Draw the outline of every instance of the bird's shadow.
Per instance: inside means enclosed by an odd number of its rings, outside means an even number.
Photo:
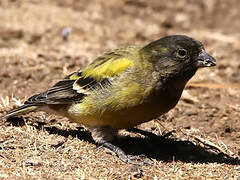
[[[114,141],[113,144],[121,148],[126,154],[130,155],[139,156],[143,155],[150,159],[154,159],[163,161],[167,162],[176,161],[188,162],[203,163],[221,163],[235,165],[240,165],[240,159],[232,157],[223,153],[215,153],[199,145],[197,145],[192,142],[187,140],[183,140],[175,138],[170,138],[167,136],[159,136],[150,132],[134,128],[127,131],[141,134],[145,136],[145,138],[141,137],[133,137],[127,136],[117,141]],[[44,129],[51,134],[55,134],[66,137],[66,138],[70,136],[95,144],[95,143],[91,136],[91,133],[82,127],[77,127],[77,130],[63,130],[58,128],[54,126],[46,126],[47,124],[43,122],[38,122],[35,127],[40,130],[40,129]]]
[[[121,148],[126,154],[131,155],[137,155],[135,156],[143,155],[148,158],[151,159],[161,160],[166,162],[173,161],[191,162],[200,163],[208,163],[212,162],[229,164],[234,165],[240,165],[240,159],[232,157],[222,153],[217,154],[208,150],[203,147],[196,145],[192,142],[187,140],[180,140],[175,138],[171,138],[163,136],[159,136],[149,132],[134,128],[128,131],[139,133],[147,137],[146,138],[138,137],[133,137],[127,136],[117,141],[114,141],[113,144]],[[78,130],[62,130],[58,128],[53,126],[54,127],[45,127],[43,128],[51,134],[57,134],[66,137],[70,135],[73,137],[76,137],[82,140],[86,141],[90,143],[95,143],[91,136],[90,132],[85,130],[81,127],[78,127]]]

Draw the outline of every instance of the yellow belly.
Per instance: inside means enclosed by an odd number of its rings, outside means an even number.
[[[182,91],[177,92],[172,88],[166,91],[158,91],[152,94],[151,88],[143,88],[138,84],[132,83],[130,84],[126,84],[123,86],[127,88],[122,88],[119,86],[112,89],[111,93],[96,93],[92,92],[89,96],[85,97],[81,103],[73,104],[68,108],[67,115],[71,121],[90,127],[94,127],[109,126],[113,128],[120,129],[132,128],[137,125],[151,120],[158,117],[163,114],[167,112],[175,106],[179,99]]]
[[[124,129],[131,128],[137,125],[151,120],[158,117],[163,114],[167,112],[169,109],[162,106],[158,104],[147,104],[147,103],[138,106],[120,110],[119,111],[109,112],[111,111],[106,111],[102,113],[97,113],[93,115],[87,115],[83,116],[83,115],[72,114],[68,116],[71,121],[90,127],[110,126],[110,127],[118,129]]]

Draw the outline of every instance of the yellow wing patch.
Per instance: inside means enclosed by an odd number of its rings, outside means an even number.
[[[109,60],[102,64],[98,66],[97,66],[94,64],[90,65],[84,69],[83,68],[82,75],[84,77],[88,77],[90,76],[96,79],[97,80],[99,80],[110,77],[114,77],[113,76],[121,73],[128,68],[132,67],[133,63],[130,59],[126,58],[118,58],[120,59],[113,60]]]
[[[68,78],[71,80],[76,80],[80,78],[81,77],[77,74],[79,73],[75,73],[73,74]]]

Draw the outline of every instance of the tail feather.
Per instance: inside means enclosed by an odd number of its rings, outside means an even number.
[[[29,104],[25,104],[17,108],[10,111],[10,113],[9,111],[7,115],[3,116],[0,117],[0,119],[5,119],[3,118],[7,119],[7,118],[23,114],[34,111],[38,108],[38,106]]]

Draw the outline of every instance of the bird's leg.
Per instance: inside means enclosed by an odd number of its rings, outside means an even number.
[[[111,143],[116,138],[118,134],[118,130],[107,126],[104,127],[90,128],[88,129],[92,132],[92,136],[95,142],[99,145],[106,148],[117,155],[122,161],[136,165],[150,165],[152,164],[146,161],[140,162],[138,161],[141,159],[127,155],[122,149],[115,145]]]
[[[124,151],[120,148],[111,143],[118,134],[118,130],[107,126],[103,126],[105,127],[99,127],[89,128],[89,129],[91,132],[93,138],[96,143],[101,146],[106,148],[117,155],[119,158],[125,162],[130,162],[130,160]]]

